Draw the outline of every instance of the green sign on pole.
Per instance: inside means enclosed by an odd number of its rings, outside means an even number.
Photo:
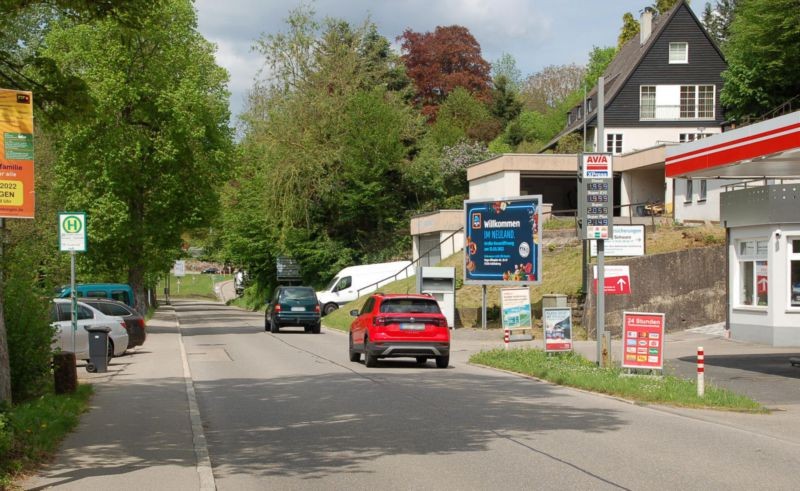
[[[60,251],[86,252],[86,216],[84,212],[59,212],[59,241]]]

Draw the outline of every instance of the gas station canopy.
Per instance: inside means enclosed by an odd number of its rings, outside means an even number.
[[[720,178],[741,179],[745,178],[794,177],[800,176],[800,111],[691,142],[667,148],[665,174],[669,178]]]

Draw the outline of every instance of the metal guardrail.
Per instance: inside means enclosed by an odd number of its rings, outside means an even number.
[[[762,178],[758,179],[753,179],[746,181],[737,182],[730,184],[723,185],[724,192],[734,191],[740,189],[747,189],[755,187],[762,187],[772,185],[781,185],[785,183],[784,181],[795,181],[798,179],[770,178]]]
[[[408,275],[409,268],[414,268],[424,259],[429,259],[431,252],[441,248],[441,246],[449,240],[455,240],[454,237],[457,233],[464,231],[464,227],[460,227],[438,243],[437,245],[432,247],[418,257],[402,270],[395,274],[387,277],[372,284],[362,287],[356,291],[358,298],[362,295],[362,291],[368,290],[371,292],[370,288],[376,289],[383,285],[400,279],[400,276],[404,274],[403,278],[407,278],[412,275]],[[453,248],[455,251],[455,242]]]
[[[665,203],[648,201],[648,202],[631,203],[624,205],[616,205],[612,207],[615,209],[629,208],[629,212],[627,216],[614,216],[614,224],[622,224],[627,217],[628,224],[633,224],[636,217],[643,218],[650,217],[652,226],[654,229],[656,224],[656,219],[673,218],[672,213],[667,213],[664,204]],[[556,218],[573,218],[576,232],[578,228],[578,209],[563,209],[561,210],[551,210],[551,215]],[[629,213],[636,210],[637,214]]]

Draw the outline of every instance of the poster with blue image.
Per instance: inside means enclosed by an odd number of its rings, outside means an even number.
[[[464,284],[530,285],[541,283],[541,240],[540,219],[541,195],[489,200],[465,200],[465,253]]]

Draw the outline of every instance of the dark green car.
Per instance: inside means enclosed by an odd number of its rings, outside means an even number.
[[[320,306],[314,288],[303,286],[281,286],[276,289],[270,302],[265,312],[265,329],[277,334],[282,326],[303,326],[306,332],[320,333],[321,327],[321,321]]]

